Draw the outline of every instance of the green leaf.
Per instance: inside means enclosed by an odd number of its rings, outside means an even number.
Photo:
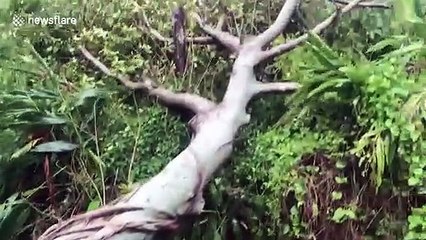
[[[374,154],[374,158],[375,160],[374,164],[376,165],[375,178],[376,186],[377,188],[381,186],[383,176],[385,168],[387,164],[388,153],[385,145],[386,143],[379,134],[376,138],[376,142]]]
[[[336,69],[343,65],[340,60],[338,54],[333,51],[319,36],[311,32],[310,31],[308,41],[306,44],[312,51],[312,52],[321,64],[328,69]]]
[[[346,177],[337,177],[336,175],[335,180],[337,184],[346,184],[348,181]]]
[[[44,89],[32,89],[27,91],[19,90],[15,90],[10,92],[11,95],[14,96],[20,96],[23,98],[30,98],[34,100],[55,100],[58,98],[58,94],[52,91]]]
[[[350,82],[350,80],[348,79],[332,79],[334,80],[329,80],[323,83],[319,86],[313,90],[309,92],[309,93],[307,96],[308,99],[325,92],[328,90],[341,87],[342,86],[345,84]]]
[[[5,203],[0,204],[0,236],[2,236],[2,239],[13,239],[14,235],[23,227],[29,216],[30,210],[27,205],[21,200],[17,200],[18,194],[16,193],[7,199]]]
[[[72,151],[78,147],[78,145],[63,141],[59,140],[61,141],[54,141],[41,144],[36,146],[32,151],[34,152],[55,153]]]
[[[76,100],[75,106],[81,106],[83,105],[90,99],[96,98],[103,97],[106,95],[106,91],[104,89],[94,88],[89,88],[91,89],[86,89],[79,93],[76,97],[77,97],[77,102]]]
[[[421,180],[418,178],[414,177],[410,177],[408,180],[408,185],[411,186],[415,186],[419,184],[420,182],[421,184]]]
[[[321,38],[320,36],[312,32],[308,32],[309,37],[308,42],[317,48],[322,55],[327,59],[331,61],[337,61],[340,59],[339,58],[338,54],[331,49]]]
[[[312,51],[312,52],[321,64],[325,67],[325,71],[329,70],[333,70],[338,68],[339,67],[340,67],[336,62],[331,59],[330,59],[325,55],[324,55],[322,51],[315,46],[313,46],[308,43],[307,42],[307,46],[310,46]]]
[[[33,147],[38,141],[39,140],[35,140],[31,141],[24,146],[13,153],[10,159],[12,159],[10,160],[16,159],[24,155],[29,152],[30,152]]]
[[[332,200],[338,200],[342,199],[342,192],[338,192],[334,191],[332,193]]]
[[[353,219],[352,220],[356,218],[355,212],[349,209],[339,208],[337,209],[336,209],[332,217],[332,220],[337,223],[341,223],[349,219]]]
[[[89,204],[86,211],[91,211],[96,209],[100,207],[101,203],[99,200],[92,200]]]
[[[372,53],[380,51],[385,48],[389,46],[396,47],[399,45],[400,45],[404,42],[403,41],[407,39],[407,36],[402,35],[400,36],[394,36],[390,38],[385,39],[368,48],[367,52],[370,53]]]
[[[387,54],[386,53],[386,57],[399,57],[402,55],[408,54],[408,53],[420,51],[426,48],[424,43],[421,41],[414,43],[405,47],[400,48]]]
[[[366,64],[359,64],[356,66],[347,66],[339,68],[339,71],[343,72],[349,79],[358,83],[364,83],[366,79],[371,76],[371,69],[370,65]]]
[[[67,123],[67,121],[66,119],[55,116],[45,116],[47,117],[43,117],[39,120],[38,124],[55,125],[61,125]]]

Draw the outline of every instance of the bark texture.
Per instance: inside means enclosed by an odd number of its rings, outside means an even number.
[[[194,112],[195,116],[190,122],[195,134],[187,148],[177,156],[158,174],[149,181],[137,188],[130,194],[100,209],[76,216],[52,226],[38,240],[71,240],[84,239],[99,240],[103,239],[116,240],[143,240],[154,239],[160,233],[166,231],[174,231],[179,227],[181,217],[186,215],[199,214],[203,208],[204,202],[202,195],[202,190],[214,173],[231,154],[233,147],[233,141],[240,127],[250,122],[250,116],[246,111],[247,104],[254,96],[261,93],[294,91],[300,86],[295,82],[285,82],[263,83],[256,81],[254,67],[263,60],[277,56],[297,46],[307,39],[307,34],[270,49],[266,50],[262,47],[273,41],[284,29],[300,0],[287,0],[273,25],[267,30],[251,40],[241,44],[239,38],[205,24],[199,16],[195,16],[200,26],[209,36],[228,48],[237,55],[227,89],[223,100],[217,104],[200,96],[182,93],[175,93],[163,87],[157,85],[147,78],[135,82],[130,80],[128,76],[123,76],[112,72],[86,49],[81,47],[82,54],[95,66],[106,74],[116,78],[124,85],[132,89],[145,89],[149,94],[158,98],[163,101],[177,104]],[[311,30],[317,33],[332,23],[338,14],[336,13]],[[346,13],[362,0],[355,0],[345,6],[340,12]]]

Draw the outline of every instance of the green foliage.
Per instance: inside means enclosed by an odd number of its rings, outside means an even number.
[[[280,58],[273,67],[285,79],[295,79],[304,86],[292,97],[273,96],[254,102],[251,111],[254,120],[250,126],[244,129],[236,141],[236,154],[206,189],[206,210],[190,231],[182,234],[178,239],[332,239],[337,236],[383,238],[391,236],[401,239],[425,239],[425,209],[420,202],[425,193],[425,99],[425,5],[419,0],[395,0],[395,11],[368,9],[357,10],[339,20],[339,25],[324,32],[324,39],[311,33],[307,44]],[[225,88],[231,65],[226,58],[214,53],[215,47],[189,46],[190,65],[186,74],[177,77],[173,72],[172,45],[161,42],[136,26],[145,16],[153,27],[167,37],[171,29],[170,12],[176,3],[172,1],[61,1],[32,0],[28,1],[0,1],[0,159],[0,232],[5,239],[21,238],[46,229],[40,222],[50,222],[53,217],[66,217],[75,212],[96,209],[130,188],[136,182],[143,182],[155,174],[189,142],[189,136],[180,119],[138,92],[129,92],[99,72],[82,58],[77,47],[82,43],[107,65],[118,72],[137,76],[141,73],[148,74],[166,86],[179,91],[195,92],[214,100],[220,100]],[[264,30],[278,13],[283,1],[225,1],[235,15],[228,27],[233,34],[255,33]],[[10,26],[12,13],[23,15],[51,16],[55,13],[79,18],[76,26]],[[325,18],[335,7],[322,1],[303,1],[302,8],[309,26]],[[203,14],[210,20],[217,19],[221,8],[208,2]],[[201,33],[192,20],[188,20],[187,32],[195,35]],[[196,10],[196,0],[184,3],[186,10]],[[412,208],[391,204],[413,202]]]
[[[17,199],[19,194],[14,194],[8,198],[4,203],[0,204],[0,233],[3,238],[7,239],[11,239],[18,233],[22,230],[26,223],[30,214],[30,209],[26,202]]]
[[[408,227],[409,231],[405,237],[404,239],[406,240],[410,240],[425,239],[426,237],[426,205],[425,205],[421,208],[417,208],[413,209],[412,215],[408,217],[408,223],[409,223]]]
[[[336,209],[332,216],[331,220],[337,223],[341,223],[350,219],[352,220],[356,219],[356,214],[353,210],[349,209],[341,208],[337,208],[339,209]]]
[[[281,123],[289,123],[295,116],[297,120],[315,118],[326,118],[326,126],[333,128],[340,124],[339,132],[344,133],[344,137],[354,144],[348,146],[351,153],[359,157],[359,164],[365,168],[364,174],[370,177],[377,189],[388,187],[383,185],[383,181],[389,181],[396,187],[415,186],[414,194],[424,194],[424,189],[426,182],[424,171],[426,162],[423,158],[425,146],[424,125],[424,94],[425,78],[424,71],[416,72],[409,71],[408,66],[425,60],[425,45],[423,39],[406,36],[392,36],[369,48],[368,52],[376,53],[381,51],[383,55],[377,60],[367,60],[363,55],[353,60],[347,56],[333,51],[315,36],[311,36],[309,44],[297,54],[284,57],[283,62],[288,65],[288,60],[293,61],[299,60],[298,55],[304,54],[304,59],[310,59],[305,55],[310,54],[316,58],[316,62],[310,62],[309,66],[300,60],[298,69],[307,69],[296,76],[305,87],[290,101],[299,110],[291,111],[282,118]],[[343,208],[337,208],[331,219],[339,223],[348,219],[355,219],[354,211]],[[331,109],[330,104],[340,104],[337,109]],[[345,124],[345,119],[349,121],[349,127]],[[342,116],[342,109],[348,109]],[[317,120],[317,126],[322,124]],[[388,52],[383,54],[386,47]],[[328,107],[326,111],[322,106]],[[408,235],[415,234],[410,231]],[[294,55],[297,59],[291,59]]]

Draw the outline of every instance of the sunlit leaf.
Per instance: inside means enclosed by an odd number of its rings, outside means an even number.
[[[76,96],[77,100],[75,104],[77,106],[81,106],[85,104],[85,102],[89,100],[90,99],[97,98],[105,96],[106,92],[104,89],[92,88],[88,89],[86,89],[81,92]]]
[[[90,202],[86,210],[87,211],[91,211],[96,209],[100,207],[101,206],[101,202],[98,200],[94,200]]]
[[[350,82],[350,80],[348,79],[331,79],[333,80],[328,80],[310,92],[309,93],[307,97],[308,98],[312,98],[312,97],[320,94],[327,91],[335,90],[335,89],[340,87],[345,84]]]
[[[13,154],[11,157],[11,159],[15,159],[18,158],[31,151],[31,150],[37,143],[40,139],[36,139],[34,140],[33,140],[28,143],[23,147],[19,149],[15,152]]]
[[[367,52],[376,52],[380,51],[389,46],[396,47],[402,44],[408,37],[403,35],[401,36],[395,36],[388,38],[385,39],[368,48]]]
[[[63,118],[55,116],[45,116],[47,117],[43,117],[36,123],[40,124],[53,125],[61,125],[67,123],[67,120]]]

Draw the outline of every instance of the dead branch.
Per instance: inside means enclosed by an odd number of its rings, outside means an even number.
[[[202,30],[213,38],[220,42],[221,44],[225,46],[233,52],[238,52],[240,48],[240,42],[239,38],[227,32],[222,31],[219,27],[214,28],[204,22],[198,14],[194,13],[193,16]],[[221,26],[221,24],[218,24],[218,26]]]
[[[228,85],[222,102],[217,105],[210,101],[197,95],[181,93],[175,93],[156,84],[147,77],[138,82],[131,81],[129,76],[113,72],[91,54],[84,47],[80,47],[83,55],[104,73],[119,80],[122,84],[131,89],[142,89],[164,101],[182,105],[197,113],[191,122],[196,128],[196,133],[186,148],[168,163],[163,170],[122,199],[115,203],[94,212],[73,217],[64,224],[59,224],[46,231],[48,238],[41,239],[69,240],[86,239],[105,239],[128,240],[153,239],[163,230],[175,230],[179,224],[178,219],[183,216],[190,214],[200,214],[204,206],[203,189],[214,174],[232,154],[234,141],[241,127],[250,122],[250,115],[246,112],[247,106],[253,97],[258,94],[276,92],[284,93],[298,88],[299,84],[292,82],[259,83],[256,79],[254,68],[261,60],[276,56],[294,48],[307,39],[307,34],[269,50],[262,50],[262,46],[274,40],[280,33],[287,23],[299,0],[287,0],[277,19],[271,28],[260,34],[256,41],[249,41],[240,44],[239,39],[232,35],[204,24],[198,16],[198,22],[203,30],[226,46],[237,51],[238,55],[234,62]],[[336,18],[339,13],[335,13],[310,31],[317,33],[329,26]],[[342,13],[347,12],[356,6],[362,0],[355,0],[342,8]]]
[[[259,58],[259,62],[263,61],[266,59],[273,58],[282,54],[286,52],[290,51],[306,41],[309,35],[305,34],[297,38],[291,40],[285,43],[281,44],[263,52]],[[348,12],[357,6],[363,0],[355,0],[346,4],[340,11],[336,11],[323,21],[310,30],[311,33],[318,34],[331,25],[334,21],[339,15],[339,13],[343,14]]]
[[[256,84],[254,88],[255,90],[255,94],[272,93],[282,93],[296,90],[300,88],[300,84],[293,82],[273,82],[269,83],[260,83]]]
[[[205,112],[213,108],[216,104],[209,100],[200,96],[195,94],[185,93],[176,93],[161,86],[157,84],[151,79],[147,77],[142,77],[141,81],[136,82],[131,80],[129,76],[113,72],[106,66],[96,58],[84,47],[80,46],[81,53],[100,70],[105,74],[109,76],[117,79],[126,87],[130,89],[135,90],[139,89],[147,91],[149,95],[157,97],[158,99],[166,104],[174,105],[178,105],[182,107],[186,108],[196,113]]]
[[[155,39],[168,44],[172,44],[173,42],[173,38],[171,37],[166,37],[162,35],[159,31],[150,27],[145,26],[145,28],[142,24],[138,24],[137,28],[141,31],[144,32],[148,31]],[[215,40],[211,37],[207,36],[201,36],[197,37],[188,37],[185,39],[186,43],[192,44],[203,45],[215,44]]]
[[[390,4],[387,2],[366,1],[365,1],[363,1],[359,3],[358,4],[356,7],[373,8],[382,8],[387,9],[391,8]],[[345,5],[346,5],[350,3],[349,1],[341,0],[334,0],[332,1],[338,4]]]
[[[154,38],[162,42],[164,42],[168,44],[172,44],[173,42],[173,38],[171,37],[167,37],[163,36],[160,32],[152,27],[147,18],[144,12],[142,10],[142,17],[143,19],[138,23],[137,28],[143,32],[147,32],[151,34]],[[204,37],[188,37],[184,40],[188,43],[197,44],[212,44],[216,41],[211,37],[206,36]]]
[[[187,68],[187,45],[185,40],[186,38],[186,15],[184,11],[183,7],[179,6],[173,11],[172,18],[173,30],[174,58],[175,65],[176,69],[175,69],[177,74],[182,75],[184,74]]]
[[[300,0],[286,0],[286,1],[279,14],[273,24],[265,31],[256,37],[256,38],[252,43],[259,48],[263,47],[271,42],[284,31],[285,27],[287,26],[294,11],[300,2]]]
[[[173,42],[173,38],[171,37],[167,37],[161,34],[159,31],[152,27],[144,11],[143,11],[141,6],[140,6],[136,3],[133,4],[141,11],[142,18],[137,25],[137,28],[141,30],[143,32],[147,32],[151,34],[154,38],[160,41],[168,44],[172,44]],[[186,37],[185,40],[186,43],[191,44],[203,45],[216,44],[217,42],[214,37],[208,36],[196,36],[192,37]],[[215,30],[218,32],[222,30],[225,22],[225,15],[222,15],[219,19]]]

